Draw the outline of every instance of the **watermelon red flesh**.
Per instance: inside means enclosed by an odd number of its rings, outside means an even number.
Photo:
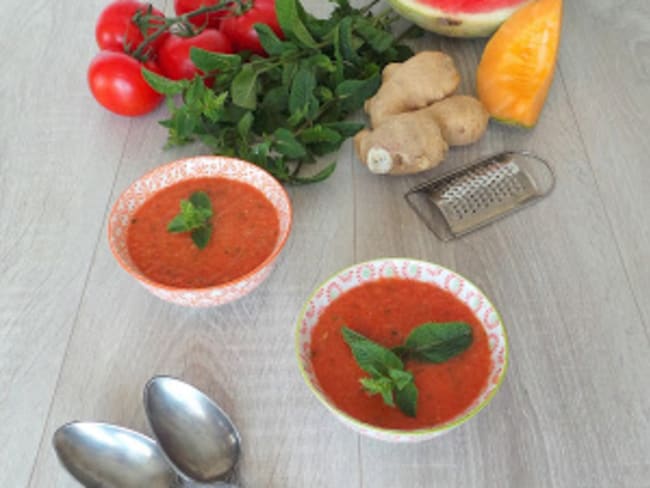
[[[491,12],[495,10],[522,5],[522,0],[420,0],[420,3],[440,10],[444,12],[453,13],[464,13],[468,14],[475,13]]]
[[[490,35],[509,17],[518,9],[531,0],[388,0],[392,7],[401,15],[427,30],[452,37],[486,37]]]

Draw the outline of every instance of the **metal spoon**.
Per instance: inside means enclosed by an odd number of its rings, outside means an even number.
[[[144,390],[144,405],[150,425],[159,444],[170,463],[180,472],[192,480],[203,483],[213,483],[224,479],[237,463],[240,453],[240,435],[227,414],[214,402],[198,389],[180,380],[166,376],[156,376],[148,382]]]
[[[182,486],[178,477],[167,463],[157,444],[150,438],[130,430],[109,424],[89,422],[72,422],[59,428],[53,436],[53,444],[59,459],[72,476],[86,487],[119,488],[169,488]]]

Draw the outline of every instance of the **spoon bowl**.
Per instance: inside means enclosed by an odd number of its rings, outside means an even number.
[[[144,390],[144,404],[151,428],[162,450],[170,463],[180,472],[192,480],[203,483],[213,483],[224,479],[237,463],[240,453],[240,435],[227,414],[213,401],[198,389],[178,379],[166,376],[156,376],[148,382]]]
[[[84,422],[72,422],[59,428],[53,436],[53,444],[58,458],[72,476],[85,486],[100,486],[106,488],[167,488],[181,486],[178,478],[166,461],[163,454],[155,442],[150,438],[131,430],[104,423]]]

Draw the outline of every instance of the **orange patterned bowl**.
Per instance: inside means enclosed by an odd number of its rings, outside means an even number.
[[[292,225],[292,211],[289,198],[282,185],[268,173],[255,165],[238,159],[218,156],[199,156],[173,162],[154,169],[137,180],[123,192],[116,202],[109,216],[108,229],[109,245],[114,256],[122,267],[152,293],[167,301],[181,305],[193,307],[208,307],[221,305],[238,299],[249,293],[268,277],[279,253],[287,240]],[[276,210],[279,222],[279,232],[277,241],[270,255],[258,266],[248,273],[227,283],[203,288],[177,288],[156,282],[144,275],[132,261],[127,248],[127,232],[131,219],[142,204],[162,189],[189,179],[216,176],[251,185],[263,193]]]

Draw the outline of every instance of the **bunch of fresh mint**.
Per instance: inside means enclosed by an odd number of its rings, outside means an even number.
[[[172,81],[145,69],[143,73],[149,84],[160,93],[166,94],[170,118],[160,123],[169,129],[168,145],[178,145],[197,138],[218,154],[234,156],[256,163],[281,181],[297,184],[317,182],[327,178],[335,170],[335,162],[311,176],[303,176],[301,170],[305,164],[313,164],[319,157],[338,150],[344,140],[357,133],[364,124],[344,120],[351,114],[361,108],[365,100],[375,93],[381,83],[381,71],[386,64],[405,60],[413,54],[407,46],[400,44],[403,37],[420,31],[414,27],[398,38],[391,33],[390,25],[399,17],[390,10],[375,16],[370,10],[376,1],[363,8],[353,8],[347,0],[332,0],[335,7],[329,18],[319,19],[306,12],[298,0],[275,0],[277,16],[285,38],[280,40],[267,25],[257,24],[255,28],[268,57],[220,54],[192,48],[191,59],[205,75],[191,80]],[[214,80],[211,88],[205,84],[205,78]],[[182,94],[180,103],[175,99],[177,94]]]

